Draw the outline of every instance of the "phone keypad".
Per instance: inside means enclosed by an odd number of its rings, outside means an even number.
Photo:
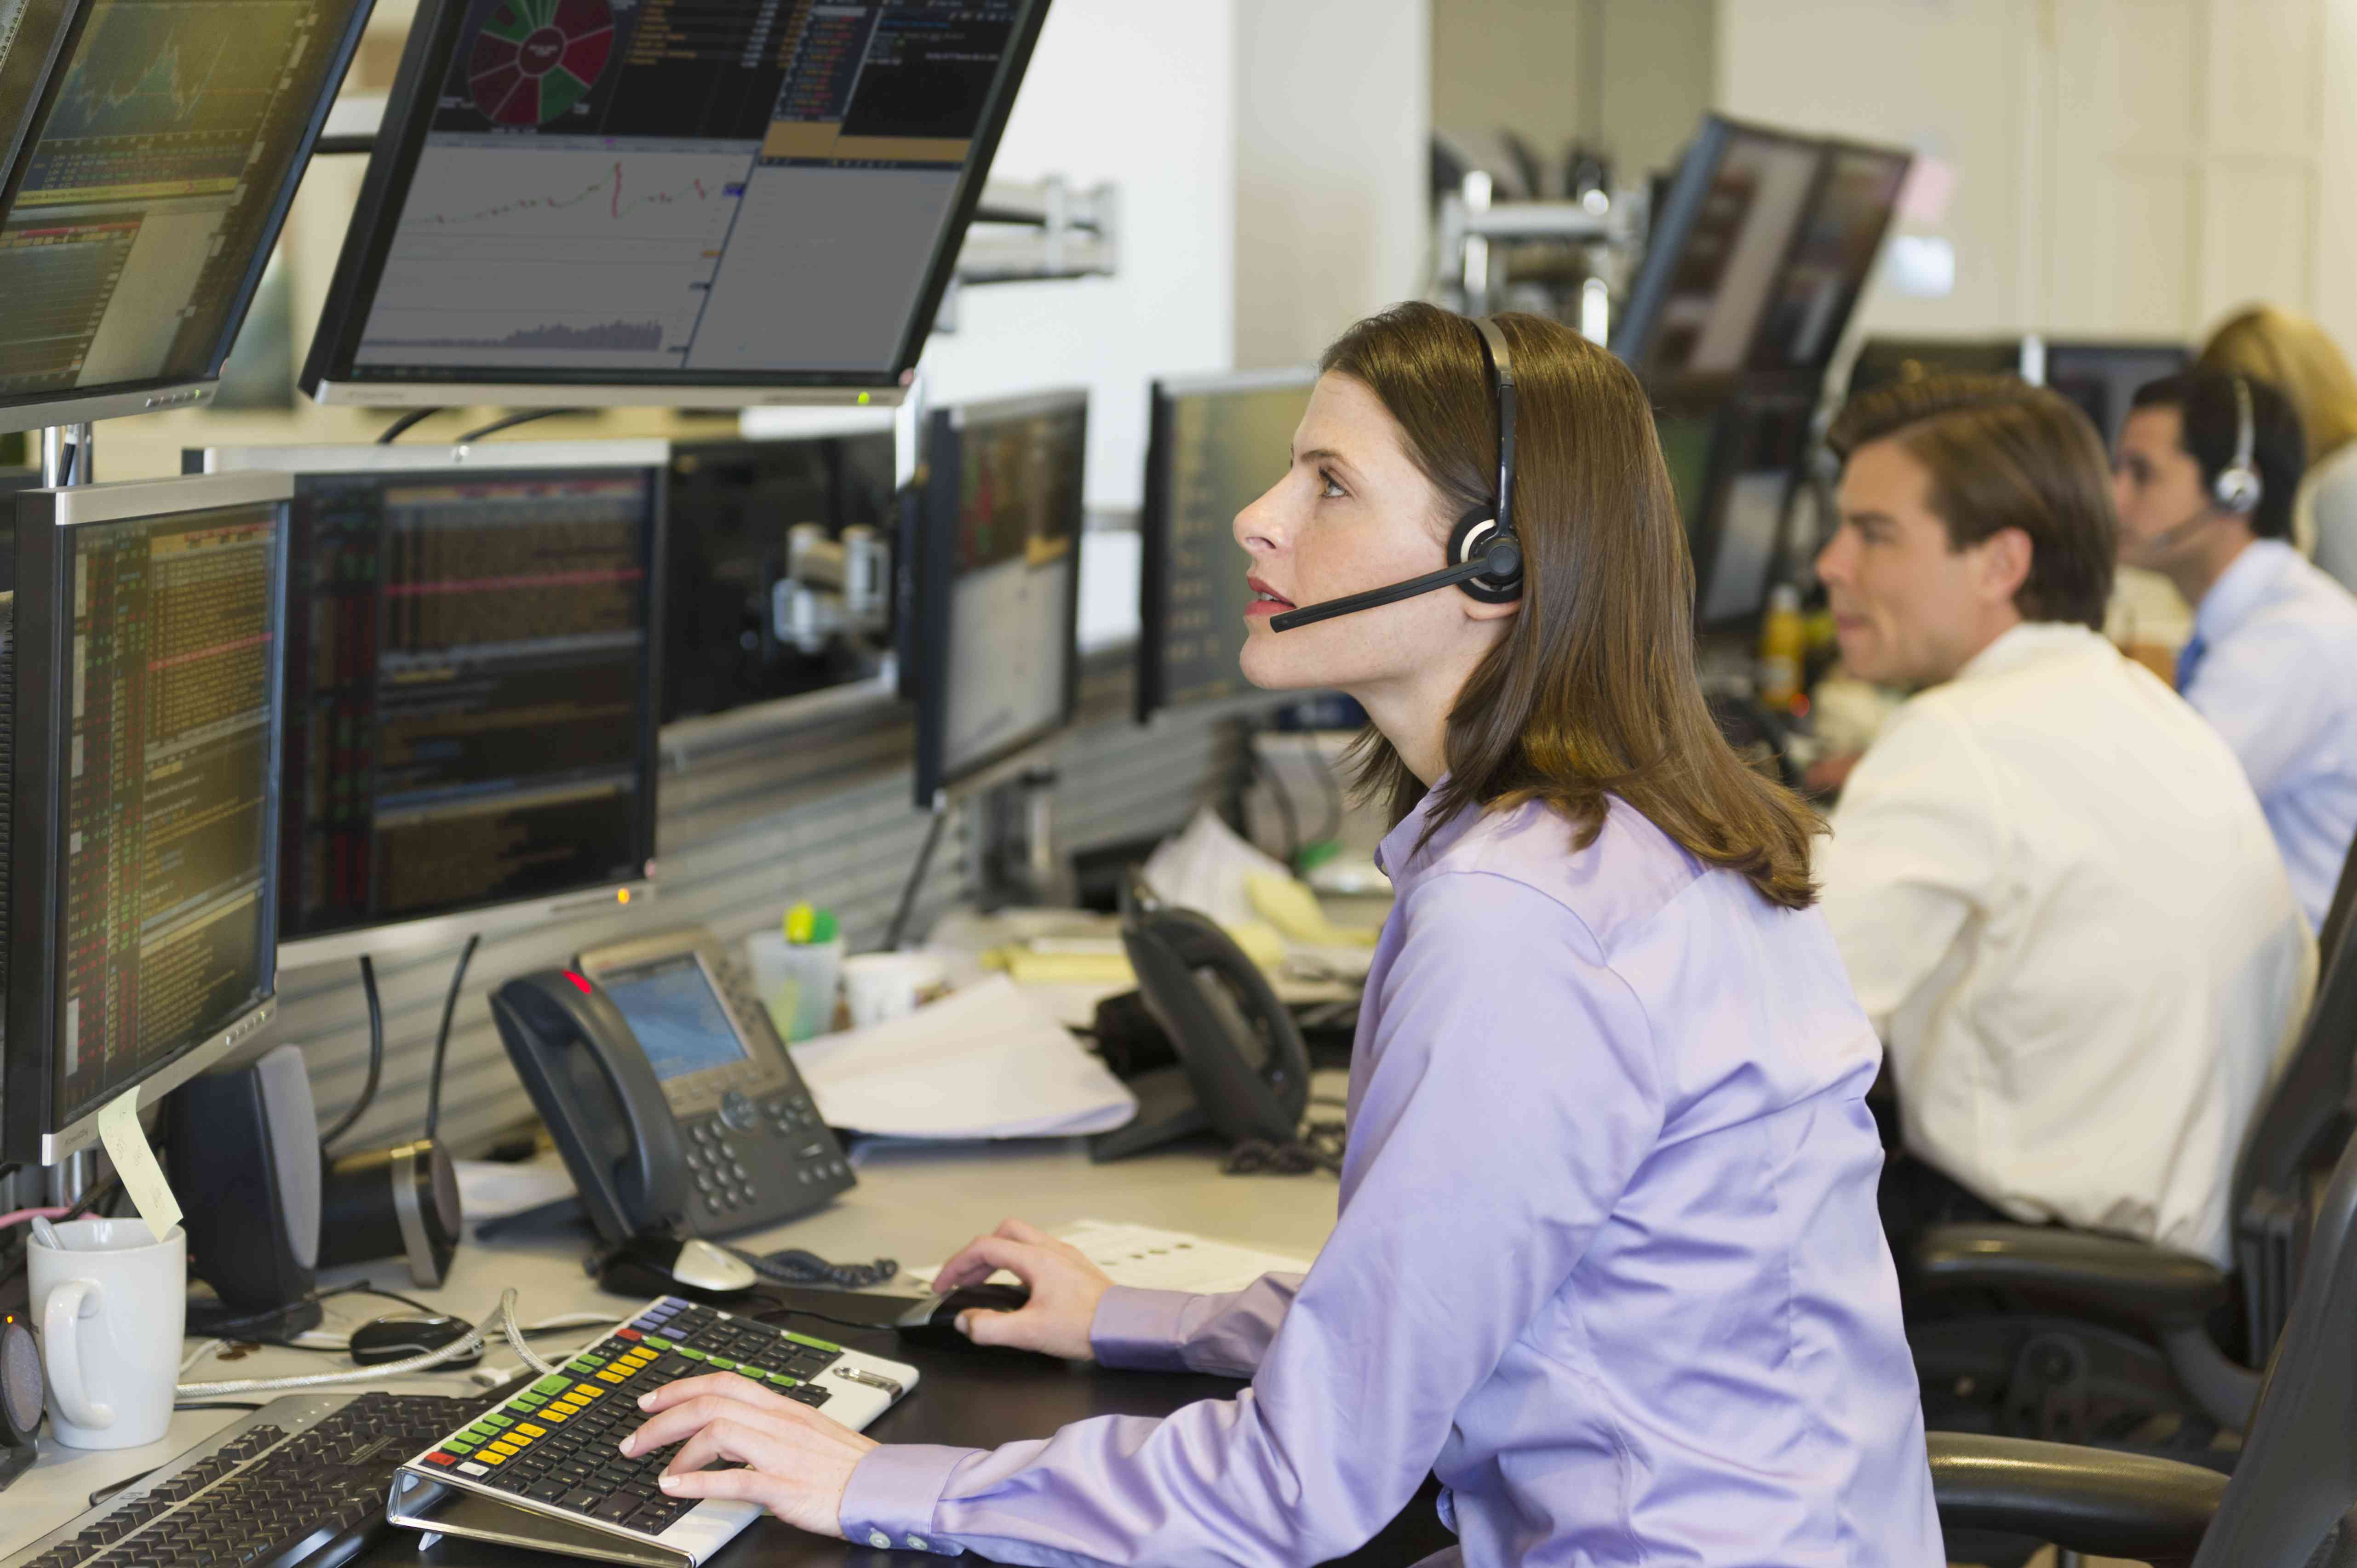
[[[850,1169],[806,1092],[797,1087],[758,1102],[732,1094],[717,1113],[699,1118],[683,1128],[696,1220],[723,1230],[799,1211],[852,1183]]]

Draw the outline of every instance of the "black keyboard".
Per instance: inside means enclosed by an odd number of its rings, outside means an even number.
[[[383,1532],[388,1484],[404,1456],[481,1408],[482,1401],[373,1392],[281,1397],[164,1466],[61,1529],[0,1563],[4,1568],[294,1568],[294,1564],[342,1563]]]
[[[696,1500],[668,1498],[656,1484],[678,1444],[628,1458],[619,1454],[619,1442],[647,1417],[636,1405],[640,1396],[676,1380],[720,1371],[736,1373],[860,1428],[917,1381],[916,1369],[669,1296],[651,1304],[624,1327],[569,1359],[561,1368],[430,1444],[405,1467],[408,1473],[490,1494],[615,1531],[658,1538],[698,1507]],[[719,1524],[724,1541],[743,1520]]]

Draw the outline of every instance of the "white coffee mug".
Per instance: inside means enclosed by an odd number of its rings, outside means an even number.
[[[853,1026],[866,1027],[911,1014],[925,1003],[937,998],[946,973],[940,959],[922,953],[878,952],[856,956],[844,961],[842,973],[843,986]]]
[[[55,1227],[60,1246],[51,1247],[36,1235],[27,1246],[32,1321],[41,1335],[52,1432],[60,1444],[83,1449],[124,1449],[161,1440],[170,1423],[185,1327],[187,1290],[185,1231],[175,1225],[159,1242],[142,1219],[83,1219]]]

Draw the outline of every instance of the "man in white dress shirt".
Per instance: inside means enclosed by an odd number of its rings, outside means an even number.
[[[2215,371],[2167,377],[2140,389],[2122,431],[2115,461],[2115,492],[2121,521],[2120,559],[2167,575],[2196,613],[2192,634],[2178,658],[2177,689],[2219,731],[2242,763],[2284,859],[2296,896],[2313,927],[2321,928],[2357,826],[2357,599],[2289,543],[2304,458],[2302,429],[2289,400],[2269,382]]]
[[[1885,1176],[1885,1220],[1898,1235],[1943,1219],[2003,1217],[2121,1233],[2226,1263],[2229,1176],[2248,1120],[2303,1015],[2314,980],[2314,948],[2249,783],[2216,731],[2100,635],[2118,532],[2100,437],[2061,396],[2005,378],[1953,377],[1886,386],[1852,402],[1828,437],[1843,463],[1838,531],[1817,562],[1851,674],[1915,689],[1848,778],[1822,866],[1824,908],[1861,1002],[1886,1039],[1904,1139]]]

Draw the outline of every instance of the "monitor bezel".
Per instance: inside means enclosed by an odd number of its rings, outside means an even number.
[[[48,592],[15,600],[14,720],[9,811],[9,981],[5,1004],[8,1039],[0,1103],[0,1157],[48,1165],[91,1144],[104,1107],[135,1090],[150,1102],[222,1059],[255,1034],[276,1011],[276,950],[265,943],[260,960],[262,998],[221,1026],[108,1090],[104,1099],[65,1118],[59,1104],[54,1041],[60,989],[54,934],[64,929],[63,892],[55,875],[65,821],[58,715],[66,708],[72,616],[55,613],[70,596],[69,534],[76,528],[242,506],[275,505],[279,521],[273,566],[273,636],[283,638],[292,481],[282,476],[245,473],[24,491],[16,496],[16,582],[45,582]],[[271,672],[270,764],[264,786],[265,810],[274,823],[278,814],[284,725],[284,667],[274,660]],[[264,918],[274,929],[278,895],[276,833],[264,834],[263,882]],[[46,749],[27,748],[21,738],[47,732],[54,744]]]
[[[649,549],[649,670],[652,696],[642,728],[639,790],[644,862],[641,875],[553,893],[280,939],[277,950],[281,972],[357,959],[447,949],[471,936],[492,936],[555,919],[637,908],[654,895],[660,823],[661,717],[665,603],[669,465],[673,444],[662,439],[627,438],[598,442],[505,442],[451,446],[360,445],[213,447],[184,451],[183,464],[208,473],[269,472],[289,478],[349,474],[483,476],[560,469],[646,469],[651,472],[653,517]]]
[[[359,348],[449,64],[458,45],[468,0],[429,0],[433,10],[412,27],[298,384],[318,403],[399,407],[493,403],[521,407],[620,406],[737,407],[853,404],[896,407],[904,398],[950,283],[1048,10],[1049,0],[1028,0],[1018,14],[991,91],[991,110],[981,124],[899,349],[888,369],[877,371],[620,372],[602,369],[520,375],[502,367],[468,374],[454,367],[431,367],[433,374],[403,375],[357,364]]]
[[[1765,467],[1746,467],[1739,463],[1753,430],[1765,420],[1779,414],[1805,421],[1813,401],[1802,392],[1786,391],[1760,394],[1748,393],[1712,403],[1665,403],[1663,412],[1681,414],[1702,413],[1713,419],[1706,473],[1705,498],[1687,542],[1695,576],[1692,622],[1696,635],[1720,634],[1756,626],[1765,612],[1766,602],[1791,554],[1792,517],[1805,471],[1809,444],[1805,432],[1795,448],[1794,461],[1783,471],[1784,486],[1759,603],[1735,614],[1704,618],[1726,542],[1725,505],[1734,482],[1743,475],[1775,471]]]
[[[157,377],[0,397],[0,434],[202,405],[215,397],[222,369],[241,332],[340,85],[349,70],[371,13],[373,0],[358,0],[337,44],[284,177],[267,212],[259,239],[204,371],[191,375]],[[16,154],[0,171],[7,177],[0,191],[0,224],[11,218],[32,150],[48,121],[67,72],[65,67],[87,27],[96,0],[81,0],[80,11],[46,72],[39,102]]]
[[[1134,714],[1137,724],[1146,725],[1157,712],[1187,704],[1173,703],[1168,693],[1162,630],[1169,615],[1171,578],[1168,555],[1171,524],[1171,467],[1177,404],[1183,399],[1315,387],[1320,373],[1314,365],[1270,370],[1157,378],[1149,386],[1148,435],[1139,523],[1141,555]],[[1229,703],[1247,695],[1239,692],[1215,700]]]
[[[916,713],[914,757],[915,800],[920,810],[933,809],[952,794],[991,780],[1002,765],[1070,729],[1077,714],[1080,683],[1078,627],[1084,526],[1076,528],[1072,545],[1071,583],[1063,630],[1066,655],[1064,690],[1056,718],[1016,736],[953,770],[947,764],[947,710],[948,618],[953,595],[963,435],[969,424],[1072,412],[1082,413],[1082,484],[1084,489],[1089,392],[1072,387],[1017,398],[969,403],[934,410],[930,420],[915,568],[912,640],[918,665],[912,683]]]

